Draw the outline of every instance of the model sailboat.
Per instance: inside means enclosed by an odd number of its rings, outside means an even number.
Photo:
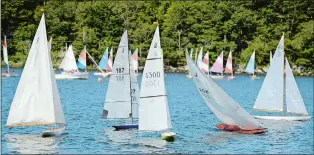
[[[217,58],[210,70],[210,73],[214,72],[215,73],[220,73],[220,75],[212,75],[211,73],[211,78],[216,79],[222,79],[224,77],[223,74],[223,50]]]
[[[136,76],[138,73],[138,48],[136,48],[136,49],[132,55],[131,58],[132,63],[133,67],[133,68],[135,71]]]
[[[284,96],[286,97],[287,113],[300,114],[304,116],[257,116],[254,117],[263,119],[286,120],[296,120],[300,121],[309,119],[312,117],[307,115],[308,113],[294,77],[288,61],[284,55],[284,35],[283,35],[278,45],[271,63],[267,74],[264,80],[260,91],[255,102],[253,109],[258,110],[272,112],[280,112],[284,115]],[[286,78],[284,78],[284,73],[285,71]]]
[[[108,61],[108,52],[109,48],[107,47],[105,50],[105,51],[100,61],[98,66],[101,68],[99,69],[106,70],[106,68]],[[96,72],[93,74],[97,76],[101,76],[104,74],[100,71]]]
[[[208,52],[207,52],[204,57],[202,61],[202,65],[201,69],[205,75],[206,74],[209,75],[209,57]]]
[[[188,55],[186,52],[187,65],[188,64],[190,69],[193,76],[193,80],[200,94],[216,117],[224,123],[216,125],[217,128],[222,130],[242,133],[249,134],[256,134],[263,133],[266,131],[256,119],[248,113],[225,92],[210,78],[205,74],[193,63],[191,59]]]
[[[143,74],[140,93],[139,116],[139,130],[158,131],[171,129],[171,123],[168,103],[166,90],[165,86],[164,75],[163,58],[161,46],[160,41],[159,31],[159,27],[157,26],[147,57],[144,69]],[[171,139],[175,137],[175,133],[171,132],[162,135],[162,138],[166,140],[169,138]]]
[[[134,116],[132,112],[136,111],[138,97],[136,97],[136,91],[138,91],[138,87],[136,88],[135,84],[137,84],[137,79],[134,77],[135,75],[133,67],[130,67],[130,55],[128,46],[128,42],[127,29],[123,34],[117,52],[113,66],[112,74],[111,74],[107,90],[106,99],[105,99],[103,115],[102,118],[105,119],[127,119],[132,118],[132,124],[126,125],[118,125],[112,126],[118,130],[125,129],[138,128],[138,125],[133,124],[133,118],[137,118],[137,111]]]
[[[254,51],[251,56],[246,68],[246,72],[250,74],[252,74],[251,78],[254,79],[256,78],[255,71],[255,51]]]
[[[62,79],[70,79],[68,80],[81,79],[86,80],[88,77],[88,72],[80,72],[78,69],[77,63],[76,63],[73,50],[72,45],[70,45],[59,67],[59,69],[61,69],[64,71],[60,73],[62,74],[57,74],[55,75],[57,80]],[[84,53],[84,48],[80,55],[79,61],[81,61],[82,67],[84,64],[86,67],[86,50]],[[84,63],[84,54],[85,52],[85,65]]]
[[[229,79],[233,79],[236,77],[234,76],[233,75],[232,59],[232,51],[230,50],[227,60],[225,71],[225,73],[229,73],[231,75],[227,78]]]
[[[49,52],[48,53],[46,30],[44,14],[43,14],[39,25],[31,46],[25,66],[23,71],[18,85],[11,105],[7,122],[7,126],[11,127],[24,126],[58,125],[60,125],[59,128],[55,128],[43,132],[43,136],[51,136],[55,134],[63,132],[65,128],[65,121],[57,86],[56,82]]]
[[[191,71],[187,71],[189,72],[187,76],[188,79],[191,79],[192,77],[192,76],[190,72]],[[193,49],[192,47],[190,54],[191,59],[193,55]],[[196,60],[196,57],[195,58]],[[187,67],[188,67],[188,66],[187,65]],[[188,68],[188,70],[189,70],[189,69]]]

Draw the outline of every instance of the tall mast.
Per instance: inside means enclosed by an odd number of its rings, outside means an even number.
[[[283,73],[282,74],[283,78],[282,82],[283,80],[283,88],[282,86],[283,91],[281,92],[283,92],[282,97],[282,115],[284,115],[284,87],[285,81],[284,83],[285,80],[284,75],[285,77],[284,73],[285,75],[285,61],[284,56],[285,58],[284,52],[285,54],[284,49],[284,31],[283,33],[283,48],[282,46],[283,50],[283,57],[282,55],[283,62],[283,66],[282,64],[283,69]]]

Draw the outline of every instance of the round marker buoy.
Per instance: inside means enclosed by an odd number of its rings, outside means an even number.
[[[175,140],[176,134],[177,133],[171,132],[167,132],[162,134],[161,135],[162,140],[164,140],[168,142],[173,142]]]
[[[102,83],[102,79],[103,80],[100,76],[97,81],[100,83],[101,81]]]

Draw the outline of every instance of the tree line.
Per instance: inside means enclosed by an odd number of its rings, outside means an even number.
[[[1,13],[2,27],[1,37],[7,35],[9,62],[16,63],[25,62],[29,48],[35,34],[43,9],[45,14],[48,38],[52,37],[52,55],[53,63],[58,65],[61,61],[60,54],[64,52],[66,42],[73,45],[77,58],[84,44],[96,61],[100,60],[106,47],[112,47],[116,50],[124,30],[128,30],[130,47],[134,51],[137,47],[141,51],[140,64],[143,65],[156,27],[155,21],[159,25],[165,64],[175,67],[186,65],[184,54],[186,48],[198,50],[203,46],[203,52],[209,52],[210,64],[214,63],[216,58],[222,50],[226,51],[224,56],[225,60],[229,51],[233,50],[233,59],[235,66],[239,64],[244,65],[248,62],[250,56],[255,49],[256,53],[256,67],[268,66],[269,62],[269,51],[274,52],[283,32],[285,33],[285,53],[292,66],[301,66],[307,69],[313,69],[314,57],[314,2],[310,0],[299,1],[283,0],[248,0],[242,1],[220,0],[198,1],[120,1],[64,1],[48,0],[44,1],[32,0],[3,0]],[[88,61],[88,65],[92,65],[92,61]]]

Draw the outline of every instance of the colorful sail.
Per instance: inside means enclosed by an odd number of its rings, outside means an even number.
[[[214,72],[223,74],[223,50],[217,58],[210,70],[210,72]]]
[[[230,50],[227,61],[225,71],[225,73],[230,73],[232,76],[233,74],[232,59],[232,51]]]
[[[254,75],[255,65],[255,50],[251,56],[246,68],[246,72]]]
[[[104,70],[105,69],[106,69],[108,58],[108,47],[107,47],[99,63],[99,67]]]
[[[9,65],[8,58],[7,47],[6,36],[4,36],[3,50],[3,54],[5,66],[7,68],[8,74],[9,72]]]
[[[188,55],[186,52],[186,55],[187,62],[193,76],[193,80],[196,85],[198,91],[208,106],[218,119],[225,123],[229,125],[236,125],[243,129],[249,130],[262,128],[261,124],[255,119],[247,112],[235,101],[225,92],[210,78],[205,74],[193,63],[191,59]]]
[[[131,57],[131,60],[133,65],[133,69],[137,72],[138,68],[138,47],[134,52]]]
[[[285,93],[286,98],[287,112],[290,113],[299,114],[308,115],[308,113],[304,104],[304,102],[301,95],[294,77],[290,66],[288,61],[286,57],[286,66],[285,70],[286,76],[286,91],[285,89],[286,95]]]
[[[109,72],[113,71],[112,70],[113,60],[113,49],[112,47],[109,55],[108,62],[106,67],[106,71]]]
[[[118,119],[129,118],[132,116],[131,113],[131,86],[130,81],[129,58],[130,60],[128,45],[128,40],[127,29],[123,34],[120,41],[117,51],[114,63],[107,90],[106,97],[104,105],[103,115],[102,118],[105,119]]]
[[[50,55],[48,51],[48,45],[46,33],[46,28],[44,14],[43,14],[41,19],[30,49],[23,71],[14,96],[10,109],[9,114],[7,121],[7,126],[34,126],[38,125],[61,124],[65,124],[65,121],[60,99]]]
[[[204,73],[208,73],[209,71],[209,57],[208,52],[207,52],[204,57],[202,61],[202,64],[201,69],[203,72]]]
[[[281,112],[283,111],[283,107],[284,99],[283,101],[284,89],[284,75],[283,77],[284,69],[284,36],[282,36],[280,41],[277,47],[271,64],[264,80],[262,86],[258,95],[255,102],[253,109],[259,110],[270,111],[274,111]]]
[[[171,128],[171,123],[167,95],[165,86],[164,75],[163,58],[161,46],[160,41],[159,31],[159,27],[157,26],[147,57],[143,73],[143,77],[141,83],[140,97],[139,112],[139,130],[149,130],[154,131],[165,130]]]
[[[86,45],[84,45],[84,47],[79,56],[79,58],[77,62],[77,64],[78,68],[82,69],[86,69]]]

